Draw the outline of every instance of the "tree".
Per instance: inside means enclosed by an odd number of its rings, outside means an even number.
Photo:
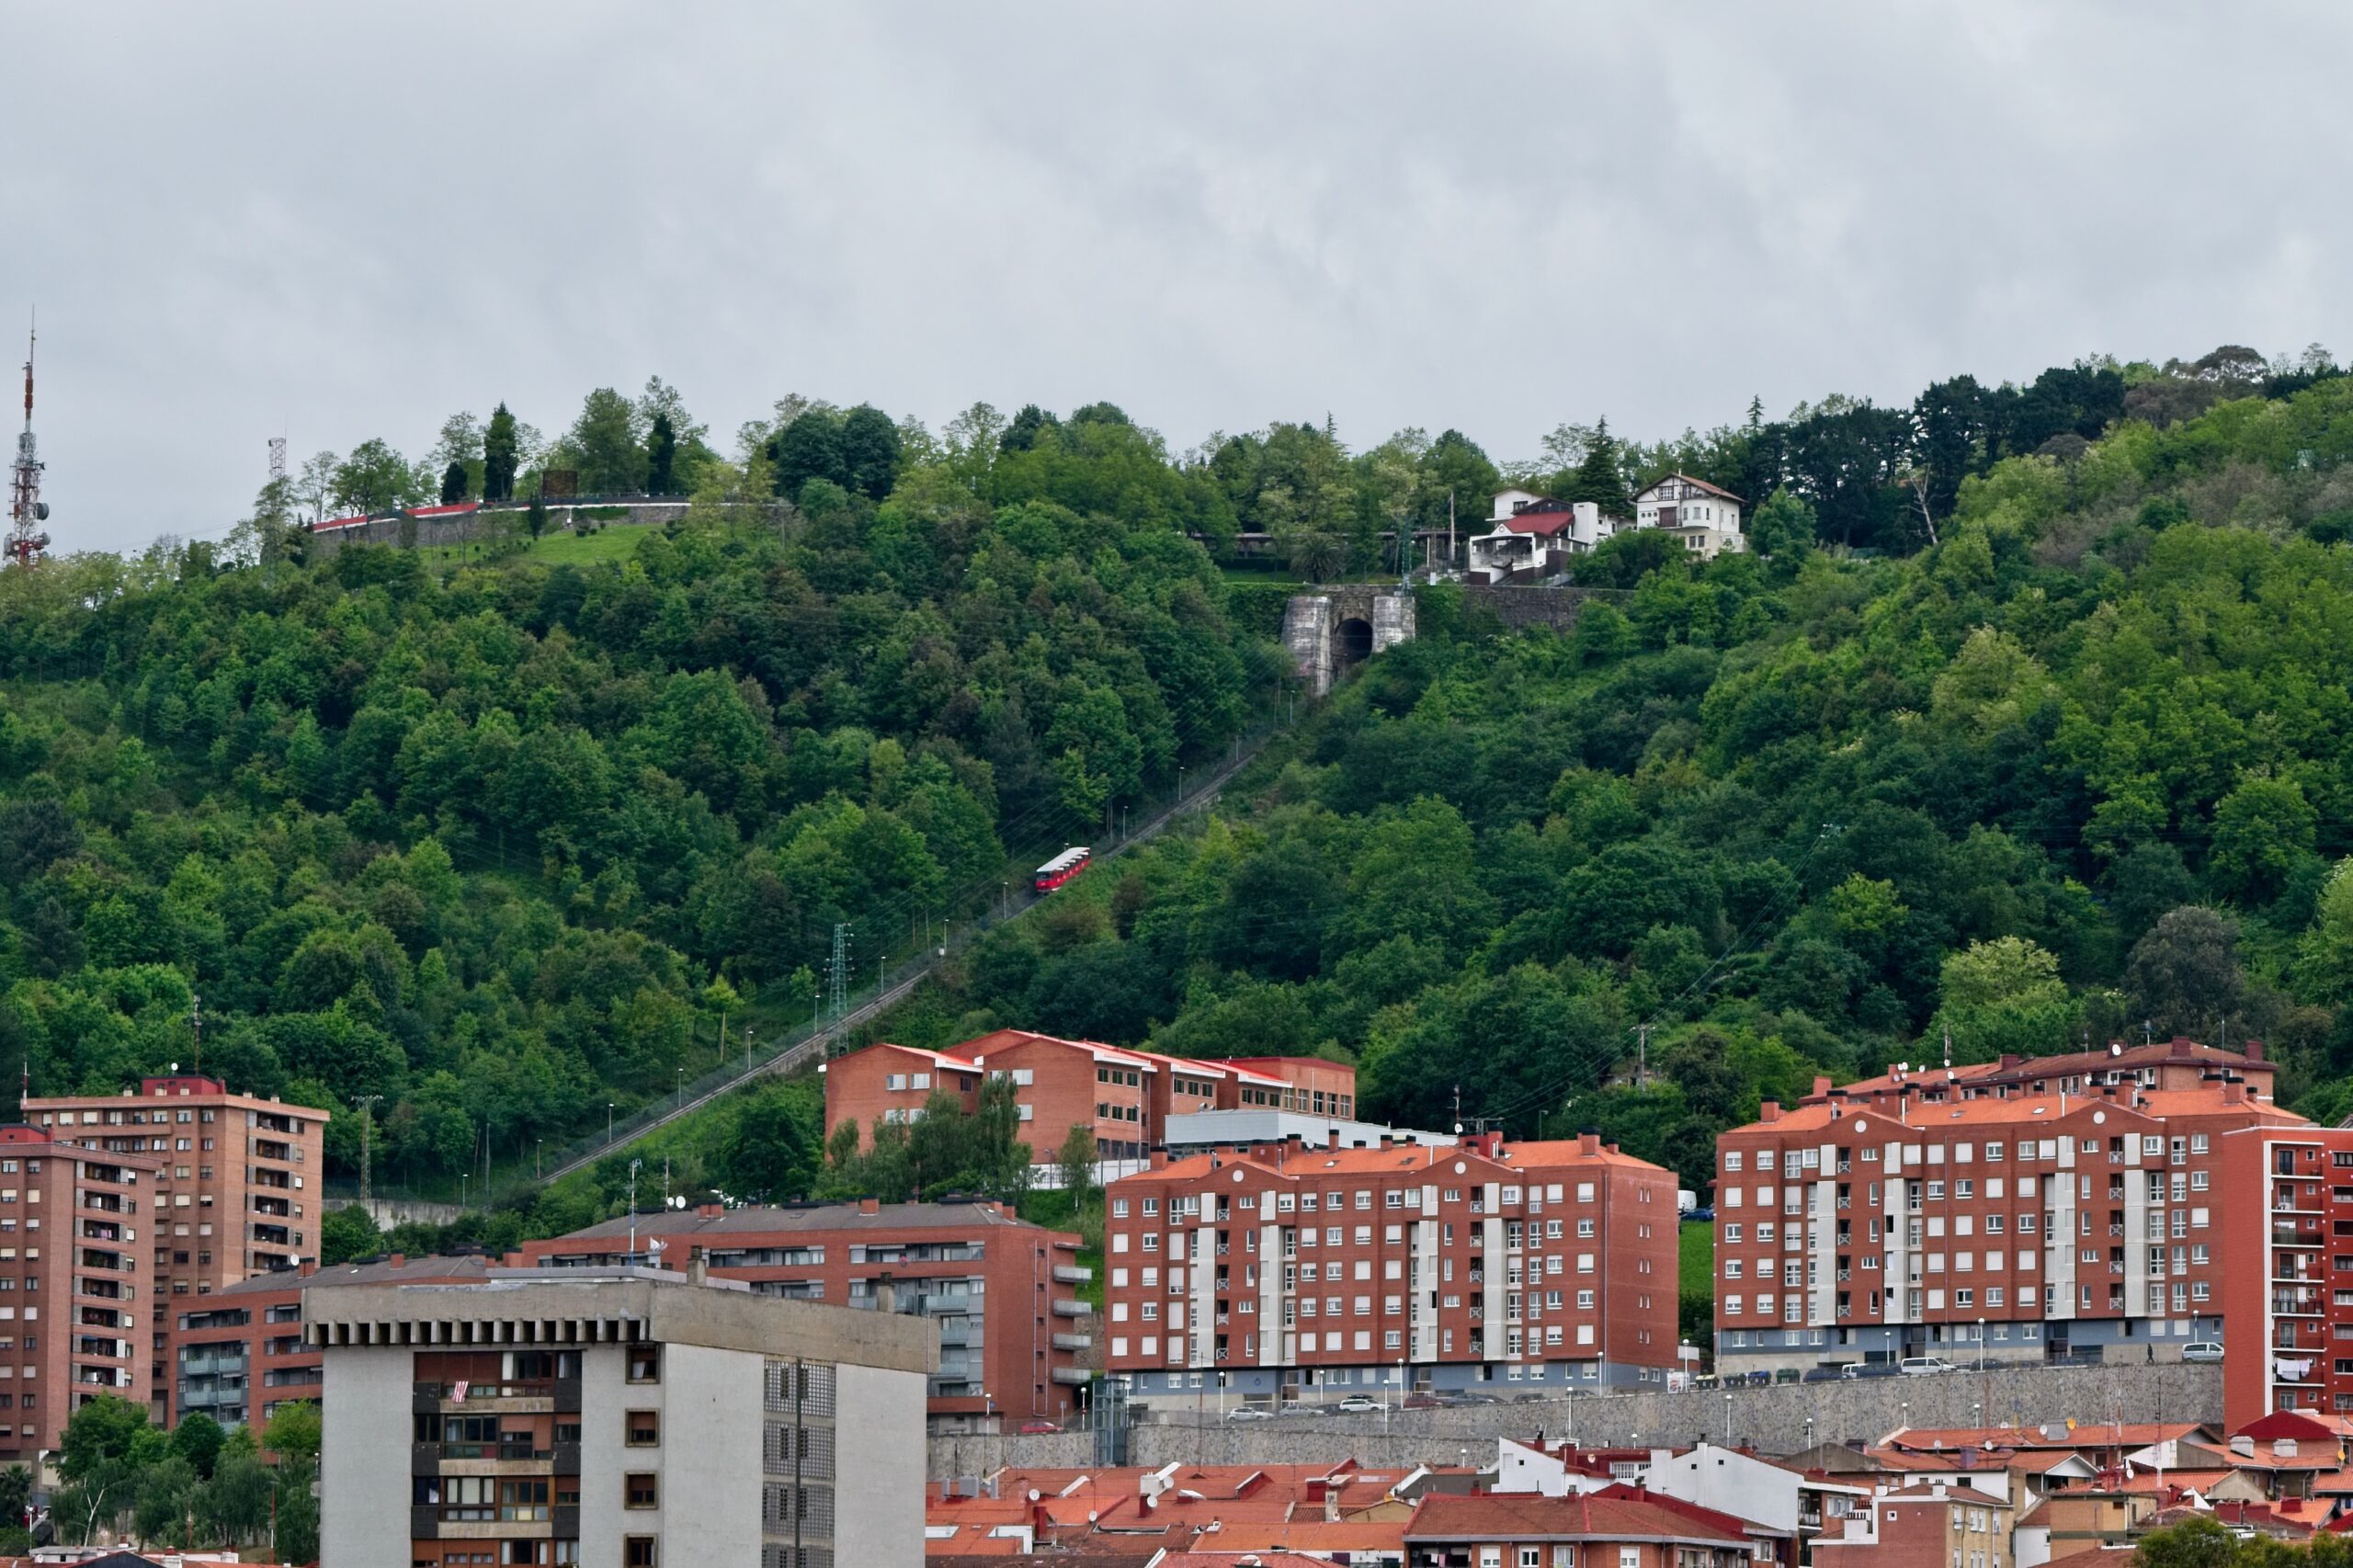
[[[1756,551],[1771,557],[1801,560],[1814,548],[1819,526],[1813,507],[1780,487],[1750,515],[1747,530],[1751,545]]]
[[[661,495],[674,494],[676,483],[676,436],[667,413],[657,413],[653,416],[647,444],[648,460],[645,486],[647,494]]]
[[[7,1529],[22,1528],[32,1499],[33,1479],[28,1469],[20,1462],[0,1469],[0,1519]]]
[[[287,1562],[312,1562],[319,1559],[320,1509],[316,1488],[317,1462],[314,1456],[300,1460],[282,1460],[275,1471],[275,1505],[272,1512],[275,1555]]]
[[[745,1096],[736,1110],[718,1163],[718,1180],[729,1196],[751,1201],[779,1202],[809,1195],[821,1164],[818,1143],[823,1131],[823,1106],[812,1106],[802,1086],[795,1083],[766,1084]]]
[[[550,521],[550,514],[544,496],[535,490],[530,498],[526,514],[526,526],[530,538],[535,540],[542,536]]]
[[[2005,1054],[2037,1055],[2070,1049],[2079,1013],[2059,974],[2056,958],[2029,940],[2013,936],[1971,943],[1966,949],[1948,955],[1941,965],[1940,1008],[1929,1027],[1927,1044],[1934,1048],[1949,1037],[1956,1062],[1989,1062]]]
[[[843,446],[840,418],[829,410],[812,409],[798,415],[778,432],[769,444],[768,454],[774,465],[776,494],[789,500],[797,500],[811,479],[822,479],[847,487],[848,476]]]
[[[102,1394],[82,1404],[71,1416],[60,1439],[56,1465],[61,1477],[76,1482],[115,1462],[145,1462],[160,1453],[164,1436],[151,1425],[146,1408],[115,1394]]]
[[[333,497],[337,505],[356,512],[370,514],[388,511],[411,500],[415,478],[408,463],[387,442],[371,438],[357,448],[333,470]]]
[[[1631,508],[1624,474],[1619,464],[1619,446],[1609,433],[1606,416],[1598,422],[1585,448],[1581,461],[1558,498],[1573,502],[1590,502],[1599,506],[1604,516],[1618,517],[1631,517]]]
[[[517,421],[502,401],[496,405],[483,436],[483,499],[487,502],[501,502],[512,498],[520,457]]]
[[[443,472],[439,493],[440,501],[444,506],[462,502],[467,498],[468,478],[466,467],[462,462],[452,460]]]
[[[319,1221],[320,1261],[324,1266],[376,1256],[382,1251],[382,1234],[368,1211],[355,1204],[324,1211]]]
[[[2217,1519],[2198,1517],[2171,1527],[2147,1532],[2139,1540],[2135,1568],[2234,1568],[2244,1550],[2237,1537]]]
[[[1096,1188],[1096,1168],[1098,1157],[1096,1139],[1092,1128],[1085,1123],[1074,1123],[1058,1152],[1057,1161],[1063,1189],[1071,1194],[1074,1205],[1082,1208],[1091,1199]]]
[[[306,503],[314,520],[324,517],[328,503],[336,494],[336,474],[341,461],[333,450],[323,450],[306,459],[293,482],[293,493],[296,498]]]
[[[322,1410],[317,1401],[301,1400],[281,1403],[270,1415],[264,1428],[261,1446],[282,1460],[315,1463],[321,1450],[323,1435]]]
[[[901,457],[901,442],[897,429],[887,415],[871,405],[862,403],[847,411],[839,426],[840,474],[826,474],[853,492],[879,501],[888,495],[893,484]]]
[[[643,490],[648,459],[640,440],[636,413],[631,403],[611,388],[597,388],[589,392],[566,438],[576,462],[582,493],[589,494],[632,494]]]
[[[2162,917],[2131,951],[2124,976],[2127,999],[2133,1017],[2145,1021],[2157,1039],[2217,1037],[2223,1021],[2244,1002],[2246,983],[2237,957],[2238,926],[2233,919],[2209,908],[2194,906],[2175,909]]]
[[[210,1415],[199,1411],[184,1414],[170,1434],[170,1449],[174,1454],[186,1460],[197,1476],[208,1479],[212,1472],[225,1436],[223,1429]]]
[[[2295,779],[2255,773],[2244,778],[2216,804],[2211,873],[2219,889],[2249,903],[2265,904],[2278,897],[2294,869],[2313,856],[2319,817]]]

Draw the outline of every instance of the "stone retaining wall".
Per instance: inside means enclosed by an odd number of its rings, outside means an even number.
[[[1462,589],[1466,609],[1492,612],[1509,631],[1541,626],[1564,632],[1573,629],[1586,596],[1586,590],[1574,587],[1549,587],[1531,585],[1465,585]]]
[[[1246,1423],[1220,1421],[1214,1401],[1206,1402],[1199,1426],[1192,1410],[1168,1406],[1131,1434],[1131,1464],[1322,1462],[1351,1458],[1383,1466],[1492,1460],[1496,1437],[1576,1437],[1590,1443],[1682,1445],[1701,1437],[1723,1441],[1729,1408],[1733,1440],[1770,1452],[1793,1452],[1817,1441],[1876,1440],[1899,1426],[1964,1426],[1982,1424],[2177,1420],[2221,1421],[2222,1402],[2220,1367],[2173,1363],[2136,1366],[1993,1369],[1944,1375],[1747,1388],[1728,1392],[1643,1392],[1391,1413],[1385,1433],[1382,1415],[1304,1415]],[[938,1437],[931,1440],[932,1477],[985,1474],[1004,1465],[1078,1466],[1094,1463],[1095,1437],[1084,1432],[1030,1436]]]

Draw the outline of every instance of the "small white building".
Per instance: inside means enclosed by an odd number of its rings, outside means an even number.
[[[1472,582],[1534,581],[1566,570],[1572,557],[1591,552],[1598,543],[1627,525],[1622,519],[1607,517],[1593,502],[1564,502],[1519,490],[1507,490],[1495,495],[1490,531],[1469,540],[1467,566]]]
[[[1636,494],[1634,527],[1644,528],[1658,528],[1680,536],[1686,547],[1706,561],[1722,552],[1745,551],[1741,526],[1743,500],[1728,491],[1677,472],[1665,477]]]

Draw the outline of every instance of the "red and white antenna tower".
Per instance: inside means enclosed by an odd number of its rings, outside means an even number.
[[[49,516],[48,505],[40,499],[40,481],[44,465],[40,461],[32,425],[35,333],[29,334],[24,386],[24,427],[17,439],[17,455],[11,471],[9,524],[5,545],[5,560],[25,569],[32,566],[51,543],[48,534],[39,527]]]

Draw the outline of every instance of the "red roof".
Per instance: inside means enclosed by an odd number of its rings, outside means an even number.
[[[1554,1498],[1529,1495],[1430,1494],[1423,1497],[1404,1532],[1406,1541],[1578,1540],[1669,1540],[1704,1545],[1747,1545],[1745,1522],[1729,1515],[1631,1487],[1613,1486],[1597,1492]]]

